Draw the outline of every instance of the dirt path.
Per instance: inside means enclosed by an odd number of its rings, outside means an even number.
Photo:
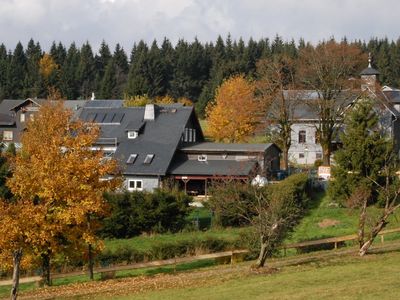
[[[359,259],[356,248],[348,249],[327,251],[318,253],[278,259],[271,259],[269,265],[270,269],[264,269],[259,272],[250,271],[250,262],[230,266],[228,265],[215,267],[194,271],[175,273],[177,274],[160,274],[153,276],[144,276],[104,281],[99,281],[73,284],[55,287],[42,288],[27,292],[21,293],[19,299],[42,299],[71,298],[90,299],[99,297],[112,299],[112,296],[141,293],[149,291],[185,287],[192,287],[214,285],[235,278],[246,276],[255,276],[260,273],[270,272],[270,270],[278,270],[287,266],[299,265],[311,263],[320,263],[333,262],[346,256],[350,257],[354,255],[354,259]],[[376,253],[389,251],[400,250],[400,242],[376,246],[370,253]]]

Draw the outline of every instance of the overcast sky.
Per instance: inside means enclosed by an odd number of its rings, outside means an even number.
[[[134,42],[143,39],[148,42],[156,39],[160,42],[165,36],[175,43],[180,38],[192,41],[195,36],[201,41],[214,41],[219,34],[225,38],[229,32],[234,40],[240,37],[247,41],[251,36],[255,39],[266,37],[273,38],[277,33],[286,40],[303,38],[307,41],[316,42],[333,36],[339,39],[346,35],[349,40],[358,39],[367,40],[371,37],[397,39],[400,34],[400,1],[394,0],[271,0],[0,0],[0,42],[13,49],[19,40],[25,46],[31,37],[47,50],[53,41],[59,41],[68,46],[73,40],[79,45],[88,40],[96,51],[103,38],[112,48],[118,41],[129,52]]]

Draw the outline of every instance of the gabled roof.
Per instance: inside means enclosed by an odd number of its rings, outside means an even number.
[[[120,118],[120,122],[99,124],[101,131],[101,138],[116,138],[118,146],[113,158],[119,161],[122,168],[122,172],[126,175],[144,175],[161,176],[165,175],[180,142],[185,127],[189,120],[195,116],[193,107],[189,107],[173,105],[155,106],[157,112],[155,120],[149,121],[143,121],[145,109],[144,107],[108,107],[103,104],[102,108],[92,107],[93,101],[89,101],[87,105],[82,110],[80,117],[83,120],[87,120],[90,114],[92,116],[100,114],[104,114],[104,121],[109,116],[115,114],[119,114]],[[126,130],[129,126],[137,127],[143,123],[142,132],[134,139],[129,139]],[[133,164],[125,163],[131,154],[138,154]],[[150,164],[144,164],[145,157],[150,154],[155,154]]]
[[[187,159],[185,160],[178,160],[174,162],[170,169],[169,173],[173,175],[193,175],[216,176],[220,175],[225,176],[248,176],[255,168],[258,162],[249,160],[244,161],[226,160],[209,160],[205,161],[191,160]]]
[[[211,152],[221,152],[219,153],[228,152],[226,153],[233,152],[253,152],[251,153],[260,152],[265,152],[268,148],[272,147],[276,147],[275,144],[270,143],[262,144],[233,144],[219,143],[204,142],[186,146],[180,148],[180,150],[186,153],[196,153],[200,152],[204,153]]]

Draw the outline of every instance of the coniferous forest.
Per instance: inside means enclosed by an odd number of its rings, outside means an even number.
[[[129,96],[142,95],[153,97],[168,95],[175,98],[186,97],[195,103],[198,113],[202,115],[209,100],[213,99],[215,90],[221,84],[222,80],[234,74],[242,73],[251,78],[255,75],[256,65],[258,60],[284,54],[296,59],[299,51],[310,44],[302,39],[298,41],[286,41],[278,35],[273,39],[247,40],[232,40],[229,35],[225,40],[220,36],[215,42],[201,43],[196,39],[190,42],[181,39],[174,46],[166,37],[160,44],[156,41],[150,44],[143,41],[135,43],[129,53],[118,44],[113,49],[103,41],[96,54],[88,42],[80,46],[73,43],[69,45],[53,42],[49,51],[45,52],[39,43],[31,39],[25,48],[21,42],[13,49],[8,49],[4,44],[0,44],[0,99],[48,98],[49,86],[59,91],[65,99],[88,99],[94,91],[97,99],[121,99]],[[381,72],[380,80],[383,84],[395,87],[400,87],[400,38],[396,41],[374,38],[367,41],[343,41],[360,47],[364,53],[371,52],[375,67]]]

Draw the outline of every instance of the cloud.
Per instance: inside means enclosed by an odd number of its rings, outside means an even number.
[[[48,49],[53,41],[60,41],[67,45],[73,41],[79,45],[88,40],[96,50],[103,39],[112,46],[120,42],[128,52],[134,43],[142,39],[148,42],[156,39],[160,42],[165,37],[176,43],[180,37],[191,41],[195,37],[202,41],[215,41],[218,35],[226,37],[229,32],[234,39],[241,37],[246,40],[252,37],[256,39],[266,37],[273,38],[277,33],[287,40],[303,37],[308,41],[316,42],[334,36],[339,39],[346,35],[348,39],[368,39],[373,36],[397,39],[400,20],[397,15],[400,8],[400,2],[393,0],[378,1],[366,0],[282,0],[278,1],[260,0],[124,0],[70,0],[66,1],[50,0],[0,0],[0,42],[12,49],[19,40],[26,44],[31,37],[40,42],[44,49]]]

